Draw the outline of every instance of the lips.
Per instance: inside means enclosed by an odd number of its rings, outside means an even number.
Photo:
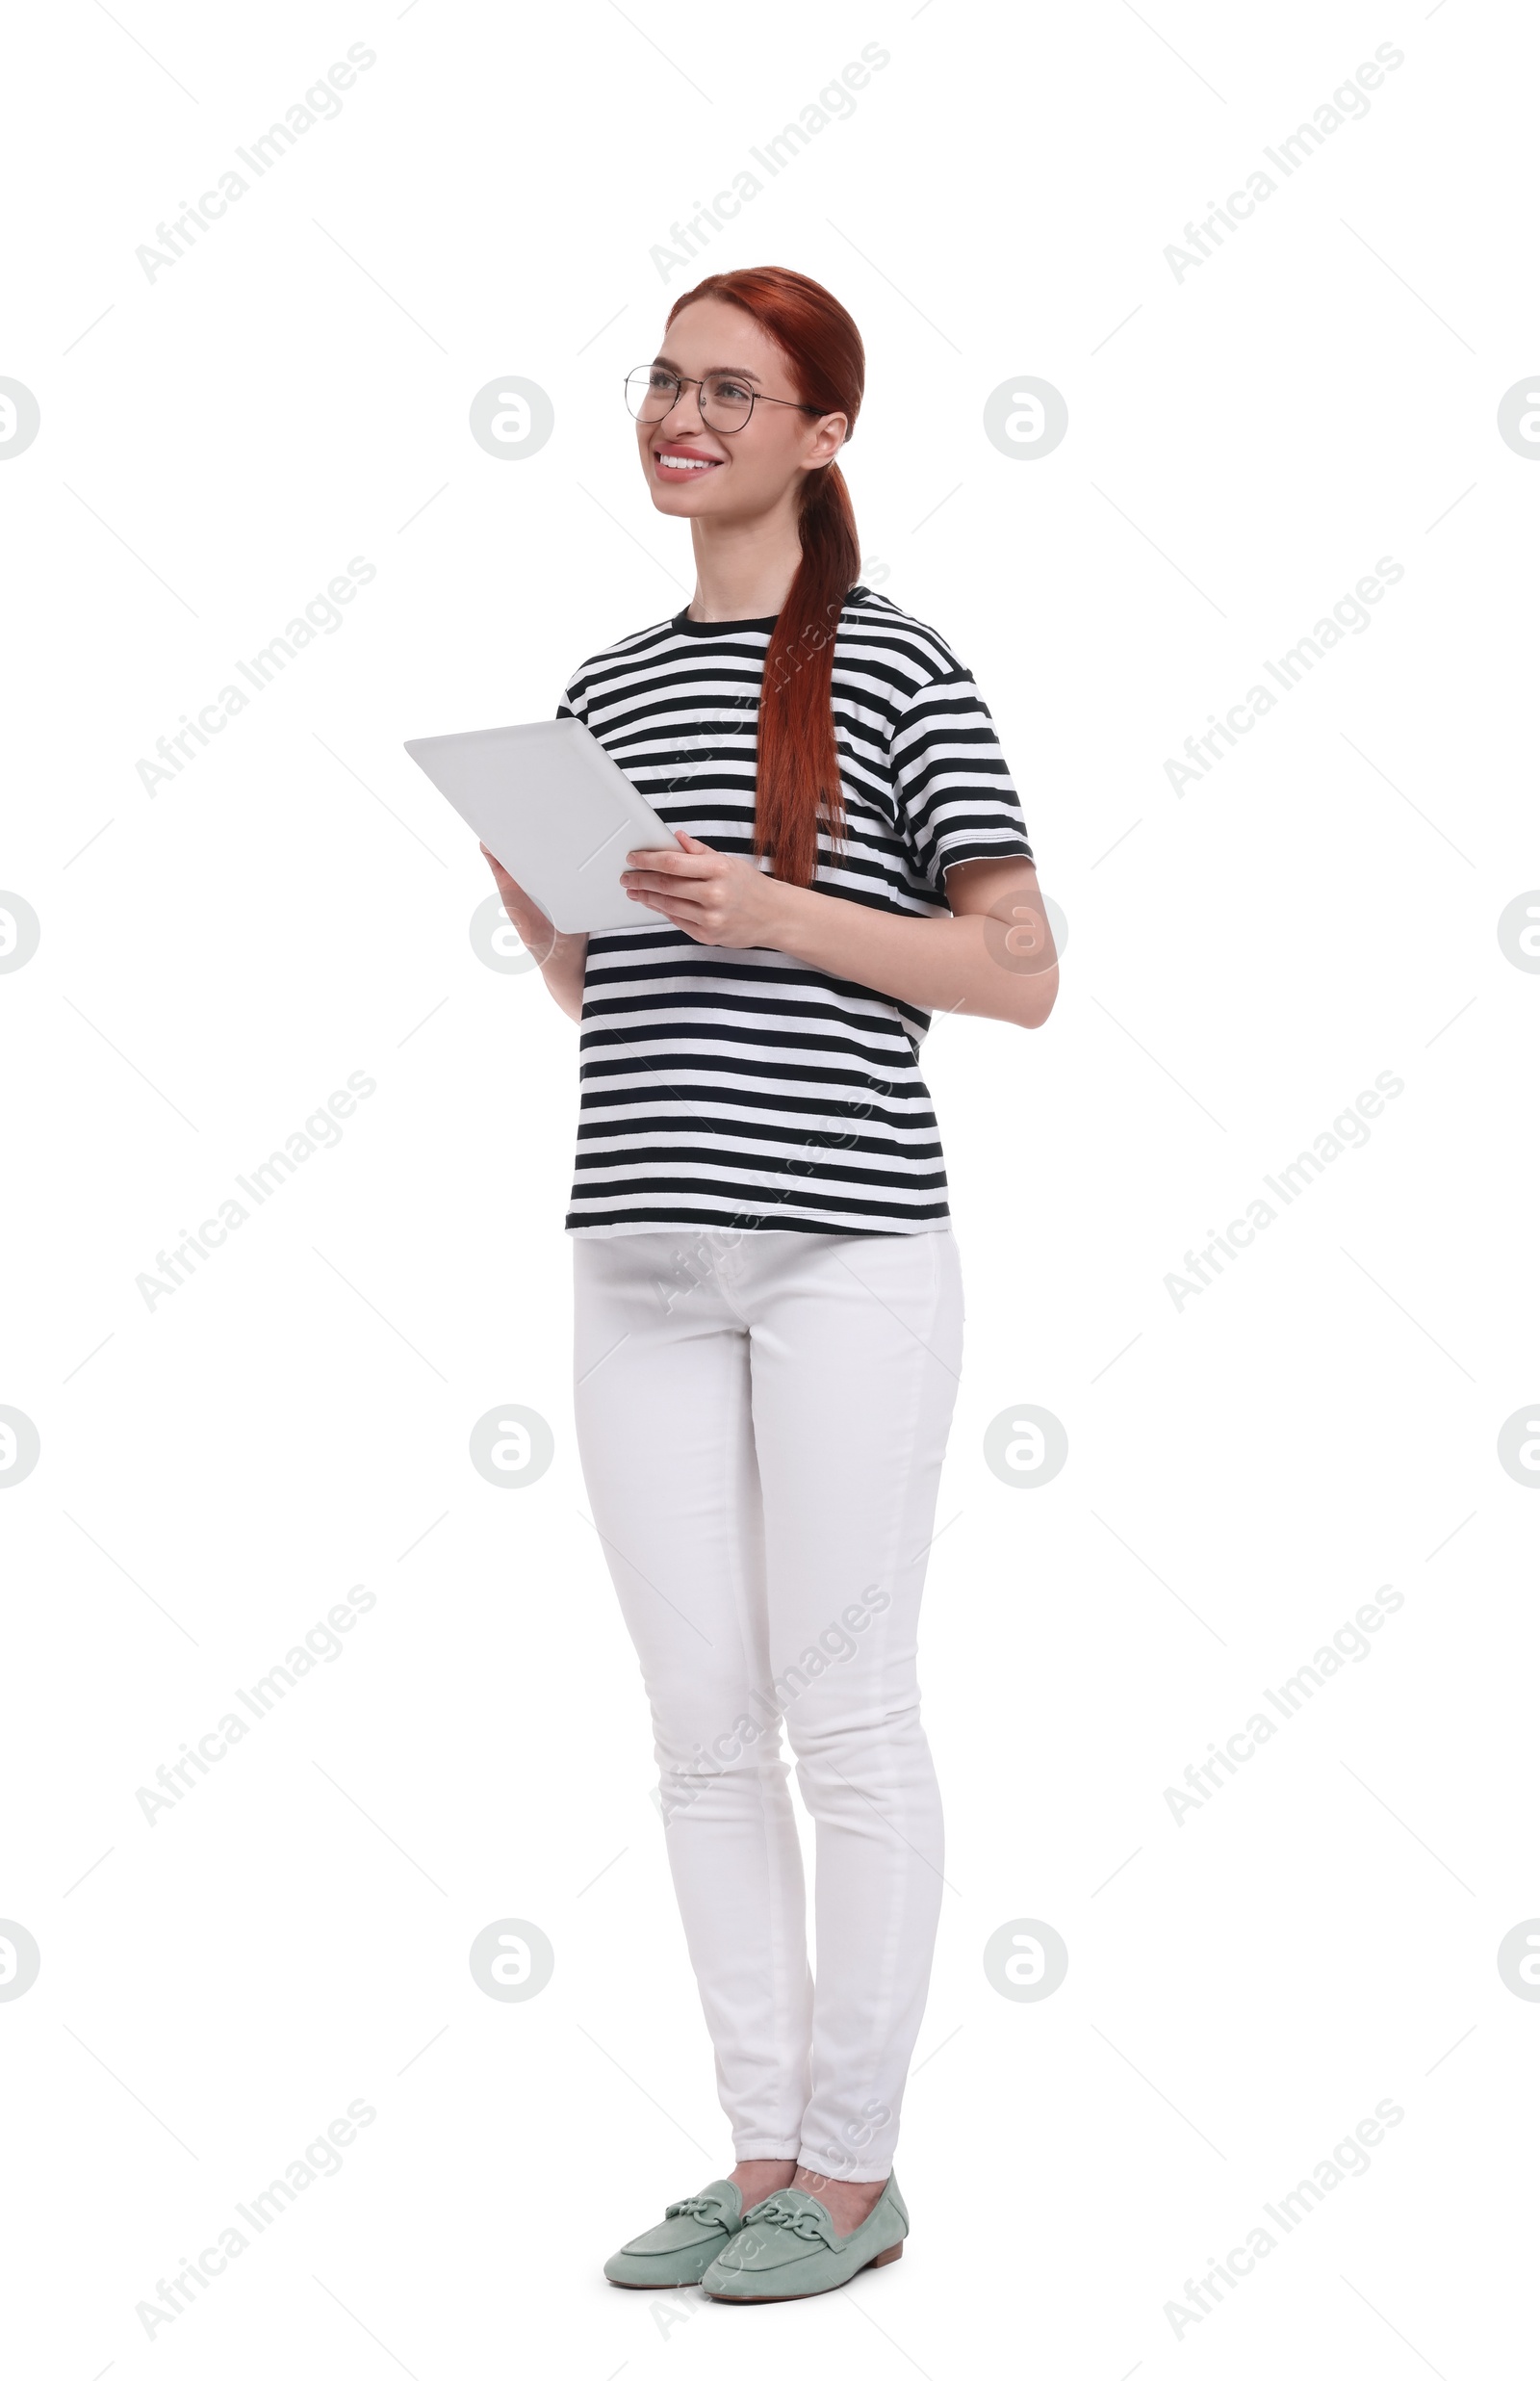
[[[701,479],[721,466],[721,458],[710,456],[681,445],[671,444],[654,449],[654,468],[660,477],[673,481],[683,481]]]

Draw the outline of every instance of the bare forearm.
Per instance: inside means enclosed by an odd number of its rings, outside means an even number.
[[[581,1018],[587,940],[587,933],[562,934],[483,842],[480,848],[495,878],[505,912],[525,946],[539,965],[548,990],[565,1014],[577,1021]]]
[[[888,917],[847,899],[780,883],[776,886],[773,946],[819,970],[932,1010],[977,1015],[1029,1026],[1040,1024],[1052,1009],[1059,973],[1040,898],[1001,916],[978,914],[931,919]]]
[[[735,949],[777,948],[819,971],[920,1007],[977,1015],[1032,1027],[1042,1022],[1054,1005],[1059,969],[1045,906],[1031,858],[1015,855],[957,860],[943,870],[950,917],[904,918],[774,878],[741,855],[722,855],[684,830],[675,830],[680,851],[631,850],[622,879],[633,900],[669,919],[700,943]]]
[[[539,963],[546,987],[564,1013],[576,1021],[580,1021],[583,1001],[587,933],[562,935],[548,926],[543,939],[526,942]]]

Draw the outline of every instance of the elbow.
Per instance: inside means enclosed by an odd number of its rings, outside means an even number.
[[[1049,968],[1018,979],[1016,994],[1006,1021],[1031,1030],[1045,1023],[1055,1005],[1059,988],[1059,968],[1056,960]]]
[[[1059,957],[1046,918],[1037,903],[1003,897],[983,919],[971,915],[965,922],[979,934],[981,948],[972,987],[984,996],[979,1007],[995,1020],[1031,1029],[1045,1022],[1055,1004],[1059,984]]]

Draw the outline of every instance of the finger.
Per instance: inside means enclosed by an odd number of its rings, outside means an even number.
[[[660,870],[673,875],[701,875],[723,866],[723,857],[703,846],[699,853],[666,851],[643,847],[627,853],[626,859],[632,867]]]
[[[623,875],[620,881],[626,890],[645,891],[649,893],[694,899],[702,897],[709,889],[707,883],[666,877],[651,871],[641,871]]]
[[[641,897],[641,904],[673,924],[698,935],[706,935],[712,929],[715,922],[709,914],[693,904],[676,902],[654,897]]]
[[[626,887],[629,897],[646,901],[661,910],[687,912],[693,915],[706,915],[705,905],[688,891],[679,886],[659,883]]]
[[[698,943],[708,944],[714,939],[707,920],[684,915],[672,916],[660,904],[644,903],[662,922],[670,924]]]

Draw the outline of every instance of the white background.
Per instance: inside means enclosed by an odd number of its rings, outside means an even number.
[[[5,1496],[4,1918],[41,1946],[38,1982],[0,2007],[12,2366],[35,2377],[476,2374],[854,2373],[1491,2375],[1530,2332],[1537,2007],[1501,1980],[1497,1944],[1534,1913],[1534,1496],[1497,1462],[1500,1426],[1534,1394],[1534,975],[1502,955],[1497,919],[1539,879],[1530,724],[1537,473],[1497,434],[1498,401],[1537,360],[1532,240],[1536,24],[1519,6],[1126,7],[506,8],[474,0],[221,9],[68,0],[13,20],[3,137],[8,289],[0,369],[37,395],[41,431],[3,466],[6,886],[38,914],[37,956],[0,979],[11,1226],[0,1401],[32,1417],[41,1459]],[[815,2304],[752,2312],[610,2290],[603,2256],[732,2161],[664,1862],[644,1695],[590,1524],[572,1436],[567,1198],[577,1035],[532,975],[495,972],[471,945],[485,863],[400,746],[406,736],[547,715],[583,657],[688,600],[686,539],[652,511],[619,391],[699,272],[766,261],[813,273],[854,311],[868,346],[868,399],[847,464],[870,577],[949,639],[990,701],[1069,945],[1045,1030],[943,1020],[927,1047],[968,1293],[968,1348],[921,1634],[926,1714],[947,1807],[949,1893],[897,2163],[914,2223],[904,2261]],[[135,1797],[357,1581],[378,1597],[345,1645],[152,1827]],[[1404,1607],[1243,1773],[1178,1826],[1166,1793],[1387,1581]],[[342,1132],[153,1311],[135,1283],[357,1069],[378,1085]],[[342,2161],[151,2342],[135,2312],[356,2098],[377,2112]],[[1164,765],[1386,556],[1405,576],[1248,738],[1178,797]],[[152,797],[135,768],[357,556],[377,575],[275,684]],[[1164,2310],[1387,2097],[1405,2112],[1372,2158],[1180,2341]],[[376,63],[183,258],[148,278],[135,251],[358,41]],[[1405,1090],[1218,1281],[1177,1308],[1165,1281],[1386,1069]],[[663,275],[650,251],[872,41],[889,63],[696,261]],[[1386,41],[1404,63],[1208,260],[1177,280],[1163,252]],[[550,393],[556,429],[539,454],[496,460],[467,431],[474,394],[510,373]],[[989,392],[1026,373],[1064,392],[1070,430],[1051,456],[1003,455],[982,431]],[[555,1461],[516,1494],[471,1467],[471,1426],[500,1400],[548,1418]],[[1069,1462],[1027,1493],[985,1466],[987,1424],[1021,1400],[1064,1420]],[[501,1918],[550,1936],[553,1980],[515,2006],[476,1989],[469,1944]],[[991,1987],[982,1946],[1033,1918],[1068,1943],[1067,1980],[1036,2005]]]

